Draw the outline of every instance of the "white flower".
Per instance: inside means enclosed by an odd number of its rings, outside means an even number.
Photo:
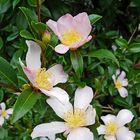
[[[116,45],[112,45],[111,47],[115,53],[116,49],[117,51],[117,46]]]
[[[112,78],[114,82],[115,86],[119,92],[121,97],[123,97],[123,98],[127,96],[128,96],[128,92],[126,88],[125,88],[128,84],[128,80],[125,78],[126,74],[124,71],[120,72],[120,70],[117,70],[115,75],[112,76]]]
[[[130,110],[125,109],[121,109],[123,110],[119,111],[118,115],[116,116],[109,114],[105,116],[103,116],[101,117],[102,121],[106,124],[104,125],[100,125],[97,129],[99,135],[106,135],[103,137],[107,140],[134,140],[135,134],[126,127],[124,125],[132,121],[133,117],[133,115]]]
[[[10,114],[12,114],[13,110],[12,108],[6,110],[6,106],[4,102],[3,101],[0,105],[0,126],[2,126],[4,122],[4,120],[9,118]]]
[[[75,93],[74,104],[74,108],[70,102],[64,105],[58,100],[54,98],[51,98],[47,100],[47,102],[53,109],[58,116],[64,120],[64,122],[54,122],[41,124],[35,127],[31,135],[32,138],[40,137],[44,137],[46,136],[51,139],[50,137],[55,136],[55,134],[65,132],[65,135],[68,135],[67,140],[93,140],[94,138],[93,133],[87,128],[85,126],[91,125],[95,123],[95,118],[96,112],[90,104],[93,98],[93,92],[91,88],[87,86],[83,87],[85,88],[77,88],[76,92]]]
[[[41,91],[42,91],[42,93],[46,94],[46,95],[55,97],[61,101],[63,102],[67,102],[69,100],[69,96],[68,95],[65,91],[58,87],[52,87],[59,83],[64,83],[67,81],[68,77],[69,76],[65,73],[61,64],[57,64],[46,71],[46,69],[45,68],[41,68],[41,62],[40,60],[41,50],[40,46],[36,43],[32,41],[26,41],[28,47],[28,51],[26,55],[26,66],[22,63],[20,59],[19,59],[21,67],[22,67],[24,72],[33,86]]]

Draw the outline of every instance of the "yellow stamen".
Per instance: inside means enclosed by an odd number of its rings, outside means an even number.
[[[109,135],[115,135],[117,131],[118,127],[118,125],[114,122],[111,121],[107,123],[106,128],[106,134]]]
[[[50,80],[51,74],[50,72],[46,72],[46,69],[45,68],[41,68],[37,71],[36,76],[36,77],[35,81],[38,87],[46,90],[50,90],[54,87],[53,86],[50,81],[49,78]]]
[[[121,81],[117,80],[115,83],[115,87],[117,88],[121,88],[123,85]]]
[[[64,119],[67,123],[69,127],[73,128],[80,127],[86,125],[86,112],[82,109],[78,109],[78,108],[74,110],[74,113],[73,110],[68,111],[65,115],[64,118]]]
[[[75,31],[71,30],[64,32],[63,37],[62,35],[62,40],[61,40],[64,45],[71,45],[81,40],[81,37],[79,33]]]
[[[1,111],[0,114],[0,116],[5,117],[7,116],[7,112],[5,111]]]

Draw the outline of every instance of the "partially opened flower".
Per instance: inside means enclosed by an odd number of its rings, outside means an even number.
[[[14,113],[13,112],[13,110],[14,109],[10,108],[6,110],[6,106],[4,102],[3,101],[0,105],[0,126],[2,126],[4,122],[4,120],[9,118],[10,114]]]
[[[58,87],[52,87],[59,83],[64,83],[67,81],[68,77],[69,76],[65,73],[61,64],[57,64],[46,71],[46,69],[45,68],[41,68],[41,62],[40,60],[41,50],[40,46],[36,43],[32,41],[26,41],[28,47],[28,51],[26,55],[26,66],[19,60],[24,72],[28,78],[32,85],[33,86],[41,91],[45,94],[49,96],[51,96],[55,97],[61,101],[63,102],[67,102],[69,99],[68,95],[65,91]]]
[[[54,122],[41,124],[35,127],[31,135],[33,139],[34,138],[39,137],[44,137],[46,136],[51,139],[50,137],[54,136],[55,134],[65,132],[66,136],[68,134],[67,140],[93,140],[94,138],[93,133],[87,128],[85,126],[91,125],[95,123],[95,118],[96,112],[95,110],[90,104],[93,98],[93,92],[91,88],[87,86],[83,87],[85,88],[77,88],[76,92],[75,93],[74,104],[74,108],[70,102],[67,104],[63,104],[58,100],[54,98],[51,98],[47,100],[47,102],[53,109],[58,116],[64,120],[64,122]]]
[[[58,37],[61,42],[61,44],[60,44],[55,47],[55,51],[61,54],[62,54],[66,53],[69,49],[74,50],[81,46],[90,40],[91,40],[92,36],[89,35],[91,31],[92,28],[88,17],[87,13],[83,12],[73,17],[72,15],[68,14],[65,15],[59,18],[57,22],[56,22],[52,20],[48,20],[47,23],[47,24],[53,31]]]
[[[126,88],[125,88],[128,84],[128,80],[125,78],[126,74],[124,71],[120,72],[120,70],[117,70],[115,75],[112,76],[112,78],[114,82],[115,86],[118,90],[120,94],[121,97],[125,97],[128,96],[128,92]]]
[[[108,114],[109,115],[103,116],[101,118],[105,125],[100,125],[97,129],[99,135],[106,135],[103,137],[107,140],[134,140],[135,134],[126,127],[124,125],[132,121],[133,117],[133,115],[130,110],[125,109],[121,109],[123,110],[119,111],[118,115],[116,116]]]

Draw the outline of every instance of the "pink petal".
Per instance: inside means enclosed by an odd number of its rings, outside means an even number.
[[[13,112],[13,110],[14,109],[10,108],[6,110],[7,114],[12,114]]]
[[[118,90],[120,94],[120,96],[124,98],[128,96],[128,92],[126,88],[122,87],[120,88],[118,88]]]
[[[65,54],[69,49],[69,46],[63,45],[64,44],[60,44],[56,46],[55,49],[56,52],[61,54]]]
[[[32,41],[28,41],[27,39],[26,43],[28,47],[28,50],[26,56],[26,64],[29,69],[36,70],[40,68],[41,66],[41,59],[40,61],[41,49],[40,47],[36,42]]]

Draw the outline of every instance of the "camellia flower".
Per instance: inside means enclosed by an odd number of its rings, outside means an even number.
[[[40,60],[41,50],[40,46],[36,43],[32,41],[26,41],[28,47],[28,51],[26,55],[26,66],[19,60],[24,72],[28,78],[32,85],[33,86],[38,89],[43,93],[49,96],[51,96],[55,97],[61,101],[63,102],[67,102],[69,99],[69,97],[67,93],[62,89],[58,87],[52,87],[59,83],[64,83],[67,81],[68,77],[69,76],[65,73],[64,73],[62,65],[58,64],[57,64],[46,71],[46,69],[45,68],[41,68],[41,62]]]
[[[99,135],[106,135],[103,137],[107,140],[134,140],[135,134],[126,127],[124,125],[132,121],[133,117],[133,115],[130,110],[125,109],[121,109],[123,110],[119,111],[118,115],[116,116],[109,114],[105,116],[102,116],[101,118],[105,124],[106,125],[100,125],[97,129]]]
[[[58,133],[60,133],[65,132],[66,136],[68,134],[67,140],[93,140],[94,138],[93,133],[87,128],[85,126],[91,125],[95,123],[95,118],[96,112],[90,104],[93,98],[93,92],[91,88],[87,86],[83,87],[85,88],[77,88],[76,93],[75,91],[74,106],[73,108],[72,105],[70,102],[64,105],[58,100],[54,98],[51,98],[47,100],[47,103],[51,106],[58,116],[64,120],[64,122],[59,122],[55,121],[55,122],[41,124],[35,127],[31,135],[32,138],[40,137],[44,137],[46,136],[52,140],[52,138],[51,137]]]
[[[4,120],[9,118],[10,114],[12,114],[13,110],[12,108],[6,110],[6,106],[4,102],[3,101],[0,105],[0,126],[2,126],[4,122]]]
[[[117,70],[115,75],[112,76],[112,78],[114,82],[115,86],[118,90],[120,94],[121,97],[125,97],[128,96],[128,92],[125,87],[128,85],[128,80],[125,78],[126,74],[124,71],[120,72],[120,70]]]
[[[91,35],[89,36],[90,33],[92,28],[88,17],[87,13],[83,12],[73,17],[72,15],[68,14],[65,15],[59,18],[57,22],[56,22],[52,20],[48,20],[47,24],[53,31],[58,37],[60,39],[61,43],[55,47],[55,51],[61,54],[62,54],[66,53],[69,49],[74,50],[81,46],[90,40],[91,40],[92,36]]]

